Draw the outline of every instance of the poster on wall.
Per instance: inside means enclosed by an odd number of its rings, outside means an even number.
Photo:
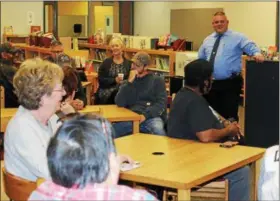
[[[41,26],[30,26],[30,33],[41,31]]]
[[[34,23],[34,12],[30,11],[28,11],[27,14],[27,25],[33,25]]]

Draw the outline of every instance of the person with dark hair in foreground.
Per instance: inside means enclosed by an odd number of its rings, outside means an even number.
[[[116,152],[113,137],[113,129],[110,123],[104,118],[90,114],[82,115],[77,115],[65,121],[59,129],[54,137],[50,141],[47,151],[48,166],[52,180],[46,181],[39,186],[30,196],[28,200],[157,200],[152,195],[145,191],[133,189],[126,186],[118,185],[119,174],[120,170],[120,159]]]
[[[203,96],[210,91],[212,79],[213,67],[207,60],[199,59],[189,63],[185,67],[185,86],[177,94],[171,106],[171,109],[168,120],[168,129],[167,136],[176,138],[200,141],[205,143],[210,142],[219,142],[227,140],[228,137],[234,136],[238,136],[240,133],[239,125],[235,122],[231,123],[227,121],[220,122]],[[246,166],[228,174],[222,177],[229,180],[229,200],[249,200],[249,167]]]

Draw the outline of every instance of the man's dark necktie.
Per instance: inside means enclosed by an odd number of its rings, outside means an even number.
[[[218,35],[213,47],[210,57],[209,62],[213,65],[214,65],[214,61],[216,56],[220,41],[220,40],[222,36],[222,34],[220,34]]]

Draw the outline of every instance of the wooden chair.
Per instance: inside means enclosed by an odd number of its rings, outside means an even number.
[[[1,98],[0,103],[0,108],[5,108],[5,90],[3,86],[0,86],[0,93],[1,91],[0,100]]]
[[[222,180],[220,181],[213,181],[204,185],[195,187],[191,191],[191,200],[200,200],[198,201],[207,200],[214,200],[212,201],[222,200],[227,201],[228,199],[228,180]],[[178,201],[176,189],[168,189],[164,191],[163,200],[166,201]]]
[[[18,177],[6,172],[5,168],[3,166],[2,170],[3,176],[3,181],[4,191],[6,194],[10,199],[10,200],[19,201],[23,201],[28,200],[28,199],[30,195],[36,188],[37,187],[36,182],[29,181]]]
[[[44,182],[45,182],[45,178],[38,178],[36,181],[37,188],[39,186]]]

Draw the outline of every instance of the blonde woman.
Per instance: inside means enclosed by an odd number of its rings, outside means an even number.
[[[110,48],[112,53],[112,57],[105,59],[101,65],[99,69],[98,74],[99,87],[96,93],[95,100],[95,104],[115,104],[114,100],[115,96],[118,91],[120,83],[124,80],[128,79],[128,76],[130,71],[131,65],[131,61],[126,59],[123,54],[123,50],[124,46],[122,40],[119,38],[113,38],[110,42]]]
[[[20,105],[15,115],[8,124],[5,135],[4,144],[4,149],[5,167],[8,172],[21,178],[36,182],[37,177],[49,178],[49,173],[47,164],[46,151],[50,138],[52,137],[58,126],[57,122],[58,118],[55,114],[59,107],[60,109],[62,97],[66,95],[62,82],[64,77],[62,68],[55,64],[39,59],[32,59],[24,61],[15,75],[13,81],[14,88]]]

